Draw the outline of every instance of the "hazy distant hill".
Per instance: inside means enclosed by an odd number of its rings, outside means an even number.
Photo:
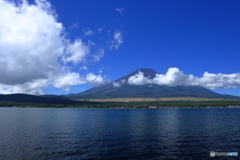
[[[80,103],[75,101],[70,100],[65,97],[61,96],[50,95],[40,96],[31,95],[23,94],[12,94],[4,95],[0,94],[0,101],[9,102],[26,103],[36,103],[53,104],[71,104]]]
[[[131,85],[126,83],[121,85],[121,87],[114,87],[113,83],[118,83],[123,81],[127,82],[128,78],[136,74],[140,71],[144,74],[144,77],[148,77],[152,79],[156,76],[157,72],[151,69],[146,68],[142,68],[135,71],[112,82],[101,86],[95,87],[80,93],[67,95],[69,98],[74,99],[89,99],[94,98],[98,99],[105,98],[146,98],[169,97],[190,97],[213,98],[240,98],[240,97],[233,96],[229,95],[222,95],[209,90],[203,87],[199,86],[169,86],[152,84],[142,85]]]

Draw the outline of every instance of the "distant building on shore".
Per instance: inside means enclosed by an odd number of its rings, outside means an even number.
[[[150,106],[147,108],[157,108],[157,106]]]

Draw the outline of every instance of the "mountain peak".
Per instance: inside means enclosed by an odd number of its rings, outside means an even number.
[[[144,77],[149,77],[151,79],[155,77],[157,73],[158,75],[159,73],[152,69],[148,68],[141,68],[135,71],[136,75],[138,72],[142,72],[144,75]]]
[[[138,69],[133,72],[129,74],[114,81],[114,82],[118,82],[124,80],[124,79],[127,80],[132,76],[133,76],[139,73],[140,72],[142,72],[144,76],[145,77],[149,77],[149,79],[153,79],[156,75],[156,74],[160,74],[159,73],[149,68],[141,68],[139,69]]]

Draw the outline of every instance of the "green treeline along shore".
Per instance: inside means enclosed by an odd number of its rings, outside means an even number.
[[[95,102],[83,101],[79,101],[75,103],[64,104],[58,103],[33,103],[25,102],[1,101],[0,103],[0,107],[26,107],[47,108],[210,108],[214,107],[218,108],[223,107],[232,107],[236,108],[240,107],[240,101],[235,101],[225,100],[227,101],[221,100],[223,101],[169,101],[149,102]]]
[[[222,107],[231,107],[236,108],[240,107],[240,99],[234,99],[212,98],[202,98],[186,97],[164,98],[146,99],[142,99],[134,98],[126,100],[127,99],[118,100],[118,101],[111,99],[102,99],[102,101],[94,99],[83,99],[73,100],[69,99],[64,96],[49,95],[39,96],[23,94],[13,94],[9,95],[0,95],[0,107],[29,107],[52,108],[199,108]]]

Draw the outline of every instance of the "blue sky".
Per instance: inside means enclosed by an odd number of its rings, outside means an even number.
[[[170,78],[180,75],[192,75],[197,78],[196,82],[216,92],[224,94],[240,95],[240,70],[238,66],[240,55],[240,9],[240,0],[227,1],[221,0],[214,0],[210,1],[204,0],[173,0],[169,1],[155,0],[132,1],[122,0],[99,0],[62,1],[56,0],[37,2],[25,0],[25,7],[21,1],[15,0],[16,5],[4,0],[0,0],[3,8],[0,8],[11,21],[0,17],[0,23],[9,25],[0,25],[1,41],[4,46],[0,44],[0,54],[5,61],[9,61],[19,67],[13,69],[10,64],[0,65],[0,69],[6,71],[0,79],[0,93],[12,93],[19,92],[35,94],[62,94],[77,93],[107,81],[111,81],[130,73],[140,68],[150,68],[164,75],[173,67],[177,68]],[[26,21],[29,27],[37,28],[31,32],[21,25]],[[22,9],[18,14],[10,9],[6,10],[7,6],[13,9]],[[6,45],[17,50],[14,52],[10,49],[6,55]],[[15,40],[16,35],[22,36],[24,40]],[[46,50],[40,50],[41,46],[50,47]],[[30,57],[28,61],[22,63],[26,57]],[[29,40],[24,38],[30,36],[35,37]],[[26,69],[23,64],[30,64]],[[33,40],[35,45],[29,45]],[[23,77],[17,73],[24,73]],[[32,11],[33,6],[38,8]],[[42,27],[41,33],[37,31]],[[177,84],[178,80],[172,79]],[[49,30],[52,25],[53,31]],[[18,16],[24,20],[20,21]],[[207,72],[213,75],[204,74]],[[16,55],[16,51],[21,51]],[[69,80],[72,76],[74,80]],[[6,41],[7,36],[10,40]],[[50,66],[46,68],[41,66]]]

